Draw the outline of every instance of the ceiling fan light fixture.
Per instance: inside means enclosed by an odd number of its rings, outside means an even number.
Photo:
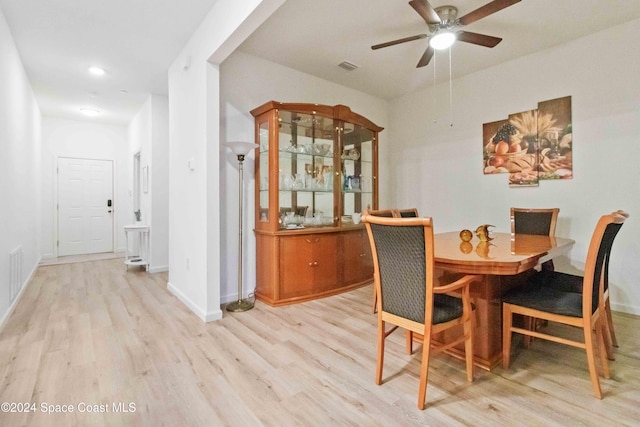
[[[433,48],[437,50],[441,50],[449,48],[456,40],[456,36],[453,32],[446,30],[441,30],[432,36],[429,41],[429,45]]]

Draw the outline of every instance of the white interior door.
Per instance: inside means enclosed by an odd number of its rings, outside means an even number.
[[[58,158],[58,256],[113,252],[113,162],[109,160],[100,160],[65,158]]]

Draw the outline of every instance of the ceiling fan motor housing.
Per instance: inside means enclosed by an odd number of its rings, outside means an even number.
[[[432,33],[440,29],[445,28],[449,29],[456,25],[456,22],[458,14],[458,9],[454,6],[447,5],[435,8],[435,12],[437,13],[441,20],[441,24],[430,24],[429,28]]]

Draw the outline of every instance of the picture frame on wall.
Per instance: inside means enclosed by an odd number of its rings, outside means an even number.
[[[497,174],[509,174],[509,187],[523,187],[538,186],[539,181],[565,179],[573,178],[572,147],[572,129],[571,96],[567,96],[537,103],[539,108],[508,115],[508,119],[483,124],[482,142],[483,146],[483,171],[484,175]]]

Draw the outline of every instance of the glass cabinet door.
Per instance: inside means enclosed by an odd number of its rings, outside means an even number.
[[[280,227],[290,229],[306,227],[334,225],[335,221],[334,214],[334,198],[333,194],[334,184],[334,132],[333,119],[311,114],[305,114],[280,110],[279,115],[278,179],[279,221]]]
[[[340,160],[342,164],[341,185],[342,202],[343,210],[342,215],[349,216],[354,213],[359,213],[374,206],[374,187],[373,183],[374,173],[373,151],[374,147],[374,132],[361,126],[345,122],[343,129]]]
[[[259,181],[257,184],[259,188],[259,212],[258,221],[263,222],[268,222],[270,213],[269,210],[269,148],[269,124],[268,121],[260,123],[258,132],[259,138],[259,176]]]

